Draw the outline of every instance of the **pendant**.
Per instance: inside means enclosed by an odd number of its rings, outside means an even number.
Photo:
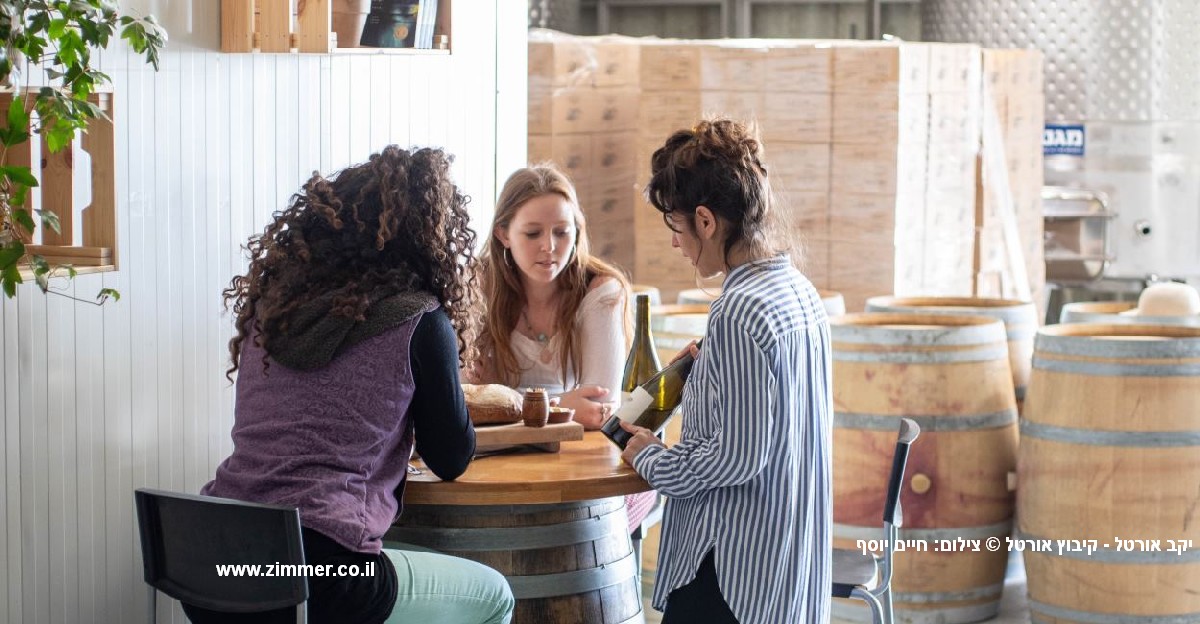
[[[539,333],[536,337],[537,342],[544,345],[549,342],[549,337],[544,333]]]

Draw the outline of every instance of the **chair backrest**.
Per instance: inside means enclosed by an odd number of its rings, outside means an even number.
[[[888,485],[887,494],[884,510],[883,521],[898,527],[902,525],[903,517],[899,501],[899,497],[911,444],[916,440],[920,433],[920,428],[916,422],[908,418],[901,418],[899,433],[893,459],[893,463]]]
[[[270,564],[301,565],[305,564],[299,514],[297,508],[250,503],[228,499],[144,489],[137,489],[135,495],[143,557],[145,583],[182,602],[209,610],[236,613],[250,613],[296,606],[308,599],[307,576],[302,573],[248,576],[243,567],[241,575],[218,575],[217,565],[259,565],[264,574]]]

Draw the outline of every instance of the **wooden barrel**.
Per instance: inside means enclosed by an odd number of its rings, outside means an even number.
[[[881,521],[899,418],[914,418],[923,429],[909,456],[907,478],[901,489],[903,525],[898,536],[912,546],[896,553],[892,588],[898,622],[954,624],[984,620],[998,613],[1008,553],[981,547],[988,538],[1003,540],[1012,530],[1013,497],[1006,484],[1016,462],[1017,418],[1004,324],[981,316],[869,313],[832,318],[834,420],[833,443],[834,540],[838,548],[858,548],[857,540],[881,540]],[[854,601],[835,601],[834,616],[869,622],[869,612]],[[981,544],[978,552],[961,544]]]
[[[650,304],[653,306],[661,305],[661,294],[659,289],[653,286],[641,284],[632,284],[631,289],[633,295],[646,294],[650,296]]]
[[[638,591],[637,567],[631,548],[623,497],[607,499],[547,505],[500,505],[488,506],[406,505],[400,519],[388,533],[386,539],[417,545],[480,562],[501,572],[507,579],[517,601],[513,624],[541,624],[552,622],[565,624],[620,623],[644,623]]]
[[[722,292],[720,287],[702,289],[692,289],[681,291],[676,302],[681,305],[711,304]],[[840,293],[831,291],[819,291],[828,316],[833,317],[842,315],[846,313],[844,298]]]
[[[1186,316],[1146,316],[1122,314],[1138,307],[1136,302],[1079,302],[1064,305],[1060,314],[1060,323],[1089,323],[1184,326],[1193,327],[1200,327],[1200,315]]]
[[[1200,623],[1200,442],[1200,328],[1141,325],[1063,324],[1042,328],[1036,339],[1031,383],[1022,425],[1018,469],[1018,537],[1023,540],[1031,612],[1034,622],[1065,623]],[[1170,552],[1182,540],[1191,541],[1183,552]],[[1096,540],[1096,550],[1088,553],[1082,540]],[[1080,540],[1066,543],[1061,553],[1056,540]]]
[[[866,312],[920,313],[942,315],[962,315],[981,316],[1002,320],[1007,331],[1009,361],[1019,410],[1024,399],[1030,374],[1034,338],[1039,326],[1038,313],[1033,303],[1016,300],[960,297],[873,297],[867,300]]]

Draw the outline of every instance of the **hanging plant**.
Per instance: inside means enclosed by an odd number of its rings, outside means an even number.
[[[0,0],[0,84],[13,92],[12,101],[0,125],[0,179],[0,285],[7,297],[13,297],[23,280],[20,268],[27,265],[41,291],[48,292],[50,276],[74,277],[77,271],[70,265],[56,266],[39,255],[26,255],[26,245],[39,227],[59,232],[59,217],[50,210],[31,210],[27,202],[30,190],[39,184],[30,167],[8,164],[9,150],[29,140],[34,135],[42,135],[51,154],[70,146],[78,132],[85,131],[89,120],[104,115],[100,108],[87,100],[98,88],[111,83],[110,77],[92,67],[92,53],[105,48],[118,29],[121,37],[157,71],[160,51],[168,37],[152,16],[136,17],[121,14],[113,0]],[[45,72],[44,85],[35,91],[20,88],[30,86],[30,74],[40,70]],[[97,297],[99,302],[120,296],[114,289],[103,289]]]

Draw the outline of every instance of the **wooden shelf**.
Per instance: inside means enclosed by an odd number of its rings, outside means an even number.
[[[333,0],[221,0],[221,51],[229,53],[287,53],[445,55],[451,53],[453,41],[451,34],[451,0],[437,0],[437,11],[433,29],[433,41],[437,42],[441,36],[450,43],[448,49],[381,48],[337,47],[337,34],[333,28]]]

